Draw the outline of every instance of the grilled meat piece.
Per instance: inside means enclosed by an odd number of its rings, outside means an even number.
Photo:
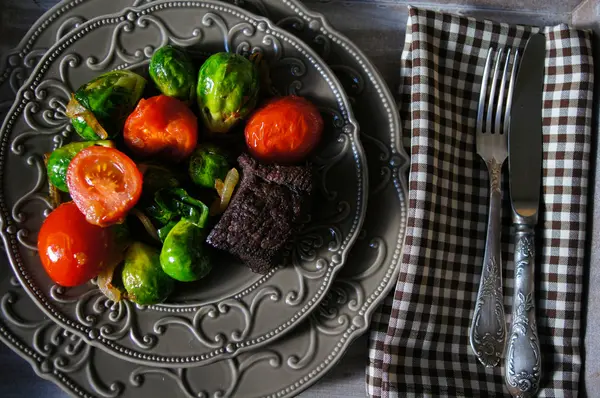
[[[243,172],[240,186],[220,220],[208,236],[207,242],[215,248],[227,251],[239,257],[252,271],[264,274],[277,264],[283,247],[293,234],[298,222],[303,214],[312,190],[312,173],[310,167],[298,166],[261,165],[246,153],[237,158]]]

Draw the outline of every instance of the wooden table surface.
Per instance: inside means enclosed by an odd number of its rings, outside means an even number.
[[[331,24],[355,42],[366,54],[377,67],[393,91],[397,87],[399,80],[399,62],[403,44],[407,13],[406,4],[418,5],[423,4],[445,10],[512,23],[543,25],[564,22],[572,22],[598,29],[600,25],[600,0],[587,0],[582,5],[580,0],[509,0],[441,0],[437,1],[372,0],[339,1],[333,0],[306,0],[309,7],[324,14]],[[364,336],[353,344],[341,362],[318,383],[299,396],[306,397],[331,397],[348,398],[365,396],[364,370],[367,359],[367,340]],[[0,343],[0,397],[60,398],[67,397],[66,393],[52,383],[36,376],[29,364],[20,358],[7,347]],[[25,34],[31,25],[47,10],[56,4],[58,0],[0,0],[0,53],[14,47]],[[587,330],[584,334],[586,356],[581,395],[600,398],[600,362],[596,360],[600,354],[600,335],[592,331],[600,329],[600,290],[593,289],[587,295],[585,306],[587,310]],[[598,222],[590,226],[591,237],[589,246],[590,270],[586,278],[592,287],[600,283],[600,273],[595,260],[600,252],[600,234],[596,230]],[[596,198],[598,179],[590,187],[594,201],[600,203],[600,197]],[[590,214],[594,220],[600,219],[600,211],[595,207]],[[6,260],[1,258],[0,266],[7,266]]]

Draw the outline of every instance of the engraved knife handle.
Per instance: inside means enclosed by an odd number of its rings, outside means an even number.
[[[534,280],[535,252],[534,237],[535,233],[532,227],[526,224],[515,224],[515,249],[514,254],[515,272],[512,313],[512,323],[509,330],[507,351],[505,361],[505,378],[508,389],[512,396],[522,398],[533,397],[538,390],[541,374],[541,355],[535,315]]]
[[[505,348],[506,324],[504,309],[502,286],[502,265],[500,240],[501,224],[501,196],[500,181],[501,165],[493,161],[488,167],[490,174],[490,206],[488,218],[486,244],[479,288],[469,336],[472,349],[481,363],[487,367],[493,367],[499,363]]]

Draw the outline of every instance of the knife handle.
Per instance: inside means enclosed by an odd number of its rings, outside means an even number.
[[[501,226],[501,192],[500,183],[501,163],[495,167],[488,165],[490,173],[490,205],[487,228],[486,244],[479,288],[474,313],[470,330],[470,343],[473,350],[480,362],[487,367],[493,367],[499,363],[505,348],[506,324],[504,309],[502,285],[502,264],[500,238]]]
[[[505,360],[505,376],[508,389],[513,397],[527,398],[534,396],[538,389],[541,375],[541,356],[540,347],[536,324],[535,311],[534,284],[535,251],[534,238],[535,234],[533,228],[526,224],[515,224],[515,249],[514,254],[515,272],[512,313],[512,323],[509,330],[507,353]]]

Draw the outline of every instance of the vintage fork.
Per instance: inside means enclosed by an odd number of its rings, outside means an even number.
[[[514,62],[511,62],[511,52],[509,48],[504,58],[504,49],[495,50],[490,48],[486,59],[478,108],[476,131],[476,144],[477,152],[487,166],[490,182],[490,199],[485,250],[480,282],[474,313],[470,330],[470,344],[480,362],[487,367],[496,366],[502,357],[505,345],[506,331],[506,324],[503,299],[502,281],[501,234],[501,174],[502,166],[507,157],[508,124],[511,102],[518,56],[518,52],[515,52]],[[489,83],[492,66],[493,74]],[[500,86],[497,90],[500,73]],[[488,84],[491,91],[488,97]],[[505,93],[508,83],[508,94]],[[501,62],[505,58],[503,68]]]

